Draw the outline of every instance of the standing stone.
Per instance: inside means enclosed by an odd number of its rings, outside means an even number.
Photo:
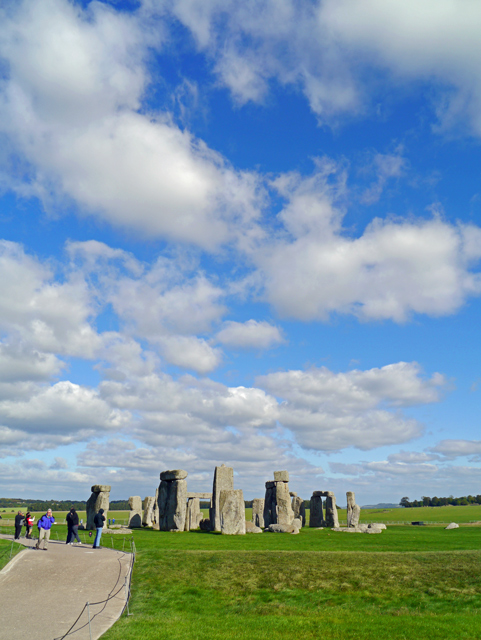
[[[327,492],[325,508],[326,512],[326,516],[325,519],[327,527],[339,527],[338,515],[335,496],[333,492]]]
[[[104,511],[104,515],[107,521],[108,517],[109,503],[109,497],[111,486],[107,485],[93,485],[91,488],[92,493],[86,504],[86,510],[87,518],[86,529],[91,530],[95,529],[94,518],[97,512],[102,508]]]
[[[187,531],[194,530],[198,529],[200,525],[200,521],[203,519],[203,515],[200,509],[200,502],[199,498],[195,497],[196,498],[189,498],[187,504],[186,518],[185,529]]]
[[[228,491],[233,490],[234,486],[233,473],[233,468],[223,465],[219,467],[215,467],[211,502],[209,512],[209,517],[212,531],[221,531],[220,507],[219,503],[221,491]],[[245,521],[245,514],[242,520]]]
[[[294,514],[294,518],[300,520],[302,524],[301,525],[303,528],[305,525],[305,507],[304,500],[296,495],[296,496],[292,497],[292,509]]]
[[[275,480],[266,482],[266,488],[264,508],[264,524],[267,528],[271,524],[275,524],[290,525],[294,517],[288,483],[289,475],[287,471],[276,471],[274,475]]]
[[[130,512],[129,517],[128,528],[140,528],[142,525],[142,501],[140,496],[133,496],[129,498],[129,502]]]
[[[148,527],[152,527],[153,523],[153,516],[155,500],[155,497],[151,496],[147,496],[144,500],[142,505],[143,509],[142,526]]]
[[[245,522],[245,505],[243,497],[243,490],[221,490],[219,498],[219,509],[221,533],[229,535],[245,535],[246,531]]]
[[[265,527],[264,520],[264,507],[265,499],[254,499],[252,509],[252,521],[256,527],[263,528]]]
[[[159,513],[158,498],[159,490],[157,486],[155,493],[154,503],[153,514],[153,529],[158,530],[159,530]]]
[[[324,522],[323,512],[322,495],[320,495],[324,492],[316,491],[312,494],[310,502],[310,519],[309,526],[316,528],[323,527],[325,523]]]
[[[359,524],[361,507],[355,503],[355,496],[354,492],[346,491],[347,503],[347,527],[356,528]]]
[[[187,494],[187,481],[186,483],[187,472],[183,470],[169,470],[161,473],[160,476],[161,482],[159,488],[158,498],[159,518],[159,528],[163,531],[184,531],[185,527]]]

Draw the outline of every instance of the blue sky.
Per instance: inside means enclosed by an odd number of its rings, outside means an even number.
[[[307,498],[316,490],[355,491],[360,504],[433,496],[476,494],[481,474],[481,442],[478,425],[480,391],[481,127],[481,9],[475,1],[322,0],[316,1],[149,0],[134,2],[4,2],[0,17],[0,495],[87,498],[91,483],[112,484],[112,498],[154,494],[160,470],[186,468],[190,490],[210,490],[214,465],[233,465],[237,484],[248,498],[260,497],[274,470],[289,469],[292,489]]]

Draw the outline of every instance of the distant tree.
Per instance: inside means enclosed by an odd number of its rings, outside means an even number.
[[[409,500],[409,497],[405,496],[400,501],[399,505],[406,508],[411,506],[411,504]]]

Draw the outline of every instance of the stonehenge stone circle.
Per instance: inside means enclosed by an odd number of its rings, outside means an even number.
[[[310,522],[309,527],[339,527],[338,515],[337,511],[336,500],[334,493],[329,491],[314,491],[311,499]],[[322,498],[325,497],[325,517],[322,516]]]
[[[252,509],[252,520],[253,524],[257,527],[264,528],[265,524],[264,523],[264,507],[265,499],[254,499]]]
[[[265,483],[266,488],[264,510],[264,524],[267,528],[271,524],[275,524],[290,525],[294,517],[294,513],[292,509],[291,500],[288,483],[289,475],[287,471],[276,471],[274,474],[274,481],[269,481]]]
[[[209,517],[211,525],[211,530],[217,532],[221,531],[220,505],[219,506],[220,495],[221,491],[229,491],[234,489],[233,472],[233,468],[222,465],[218,467],[215,467],[211,503],[209,510]],[[242,518],[245,522],[245,517]]]
[[[142,526],[149,527],[153,526],[154,513],[155,497],[151,496],[145,497],[142,505],[143,509]]]
[[[322,493],[324,492],[316,491],[312,494],[310,502],[310,519],[309,526],[315,528],[319,528],[325,526],[323,514]]]
[[[185,527],[187,504],[187,472],[183,470],[169,470],[160,473],[160,482],[158,494],[159,526],[160,530],[165,531],[184,531]]]
[[[111,486],[109,485],[93,485],[91,488],[91,495],[86,504],[86,512],[87,518],[86,529],[91,530],[95,529],[94,518],[97,512],[102,508],[104,511],[104,515],[107,521],[109,506],[109,497]]]
[[[220,490],[219,503],[219,510],[221,533],[229,535],[243,535],[246,533],[245,520],[245,505],[243,497],[243,490],[228,489],[230,490]]]
[[[356,528],[359,524],[361,510],[360,506],[355,503],[355,496],[354,492],[350,491],[346,492],[347,504],[347,526]]]
[[[129,528],[140,528],[142,525],[142,501],[140,496],[131,496],[128,501],[129,503],[130,511],[128,525]]]

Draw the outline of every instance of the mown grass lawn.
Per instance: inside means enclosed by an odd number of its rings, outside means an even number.
[[[335,533],[324,530],[304,529],[298,536],[265,533],[231,537],[205,533],[167,533],[151,531],[135,531],[135,539],[138,552],[134,569],[130,617],[124,617],[104,636],[106,640],[130,640],[135,638],[181,640],[235,640],[252,637],[349,639],[386,638],[481,638],[481,527],[466,527],[451,531],[437,528],[393,527],[379,535]]]

